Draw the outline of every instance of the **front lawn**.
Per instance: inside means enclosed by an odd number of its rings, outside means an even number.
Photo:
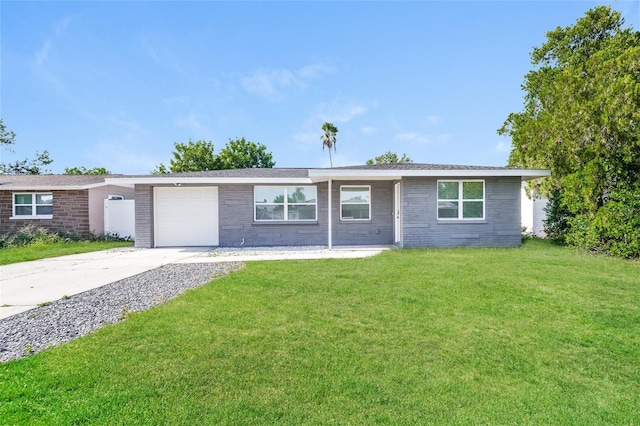
[[[640,263],[583,254],[534,240],[519,249],[394,250],[370,259],[261,262],[249,263],[247,267],[151,310],[128,316],[124,322],[38,355],[0,365],[0,424],[174,424],[385,424],[613,424],[640,424]]]
[[[22,246],[0,248],[0,265],[3,265],[40,259],[103,250],[112,248],[132,246],[134,242],[120,241],[97,241],[93,242],[87,241],[79,241],[75,242],[65,242],[46,244],[38,244]]]

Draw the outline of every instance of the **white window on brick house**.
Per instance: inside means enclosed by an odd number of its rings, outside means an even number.
[[[254,207],[255,221],[317,221],[317,188],[313,186],[254,186]]]
[[[344,185],[340,187],[340,219],[344,221],[371,220],[371,187],[368,185],[361,185],[357,186],[353,185]]]
[[[485,203],[484,180],[439,180],[437,186],[438,220],[480,220],[484,219],[484,207]]]
[[[13,217],[23,219],[51,219],[53,214],[53,197],[52,193],[13,193]]]

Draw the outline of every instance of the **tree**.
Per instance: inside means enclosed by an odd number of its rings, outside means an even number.
[[[266,145],[248,141],[243,137],[235,140],[230,139],[226,146],[222,149],[218,155],[218,165],[220,169],[262,168],[271,168],[275,165],[272,154],[266,151]]]
[[[46,150],[41,153],[37,152],[36,151],[34,159],[15,160],[14,162],[4,163],[0,163],[0,174],[38,174],[51,173],[51,170],[44,168],[53,162],[47,150]],[[14,145],[16,133],[7,129],[2,119],[0,119],[0,145],[4,146],[4,148],[13,153],[11,146]]]
[[[54,161],[49,156],[47,149],[41,153],[37,152],[36,151],[34,159],[17,160],[9,163],[0,163],[0,174],[44,174],[51,173],[51,170],[45,167],[49,165]]]
[[[366,165],[382,164],[401,163],[414,163],[407,155],[403,153],[402,157],[398,157],[398,156],[395,152],[387,151],[381,155],[374,158],[375,159],[370,159],[366,161]]]
[[[330,160],[330,164],[332,168],[332,162],[331,151],[332,147],[336,152],[336,141],[337,143],[336,135],[338,131],[337,127],[332,124],[334,123],[326,122],[321,126],[324,133],[321,137],[323,143],[322,148],[323,146],[323,152],[325,147],[328,148]]]
[[[7,130],[5,125],[2,119],[0,117],[0,145],[4,145],[8,150],[8,146],[14,144],[15,134],[14,132]]]
[[[91,169],[87,169],[85,166],[78,167],[66,168],[65,169],[63,174],[70,175],[105,175],[112,173],[103,167],[95,167]]]
[[[562,229],[556,229],[570,244],[597,250],[611,246],[611,239],[632,241],[636,246],[640,233],[617,235],[619,230],[597,225],[603,221],[621,223],[617,215],[626,210],[607,204],[620,203],[632,193],[640,197],[640,191],[635,184],[640,177],[640,34],[629,28],[623,29],[624,21],[620,14],[608,7],[600,6],[590,10],[572,26],[556,29],[547,33],[547,41],[531,53],[532,63],[536,68],[528,73],[522,86],[526,93],[523,112],[510,114],[498,132],[511,137],[513,148],[509,158],[509,166],[551,168],[553,177],[543,182],[542,189],[549,195],[553,190],[558,204],[555,208],[568,213]]]
[[[195,142],[181,143],[174,143],[175,149],[169,167],[161,163],[151,172],[154,174],[175,173],[214,170],[246,168],[272,168],[275,164],[271,153],[267,151],[264,145],[248,141],[244,138],[230,140],[219,153],[215,155],[213,143],[200,140]]]
[[[214,153],[214,146],[212,142],[200,140],[194,142],[190,140],[187,144],[176,142],[174,144],[173,160],[172,158],[168,169],[162,162],[152,173],[160,174],[165,173],[174,173],[200,171],[215,170],[219,169],[218,157]]]

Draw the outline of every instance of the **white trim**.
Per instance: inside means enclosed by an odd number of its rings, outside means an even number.
[[[371,185],[341,185],[339,192],[339,199],[340,221],[355,222],[372,221],[372,194]],[[369,195],[367,203],[368,207],[368,218],[343,218],[342,205],[343,207],[342,192],[343,188],[368,188]],[[347,202],[343,204],[365,204],[363,203],[351,203]]]
[[[169,175],[161,177],[122,178],[109,178],[105,180],[106,184],[121,186],[125,185],[144,184],[164,184],[168,185],[175,184],[245,184],[268,185],[268,184],[294,186],[297,185],[313,185],[315,182],[308,178],[267,178],[237,177],[233,178],[227,177],[173,177]]]
[[[477,177],[520,177],[524,180],[533,179],[552,175],[550,170],[534,169],[442,169],[420,170],[379,170],[357,169],[309,169],[309,178],[314,181],[319,181],[325,178],[330,178],[336,180],[360,179],[371,180],[395,180],[404,177],[456,177],[461,179]]]
[[[437,203],[436,208],[436,216],[438,221],[443,221],[447,222],[454,221],[484,221],[486,217],[486,183],[484,180],[474,179],[438,179],[436,186],[436,199]],[[458,196],[457,200],[439,199],[438,186],[440,182],[453,182],[458,183]],[[483,186],[483,190],[482,199],[463,199],[463,184],[467,182],[482,182]],[[439,217],[439,206],[440,201],[446,202],[447,201],[454,201],[458,203],[458,217],[454,218],[443,218]],[[482,217],[464,218],[464,201],[469,202],[475,202],[482,201]]]
[[[53,215],[38,215],[36,216],[13,216],[9,217],[9,220],[49,220],[53,219]]]
[[[332,228],[333,230],[332,221],[332,180],[333,179],[329,178],[328,183],[328,248],[332,250]]]

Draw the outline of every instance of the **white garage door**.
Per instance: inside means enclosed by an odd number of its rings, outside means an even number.
[[[155,247],[180,246],[217,246],[219,242],[218,235],[218,194],[217,187],[156,187],[154,191]]]

